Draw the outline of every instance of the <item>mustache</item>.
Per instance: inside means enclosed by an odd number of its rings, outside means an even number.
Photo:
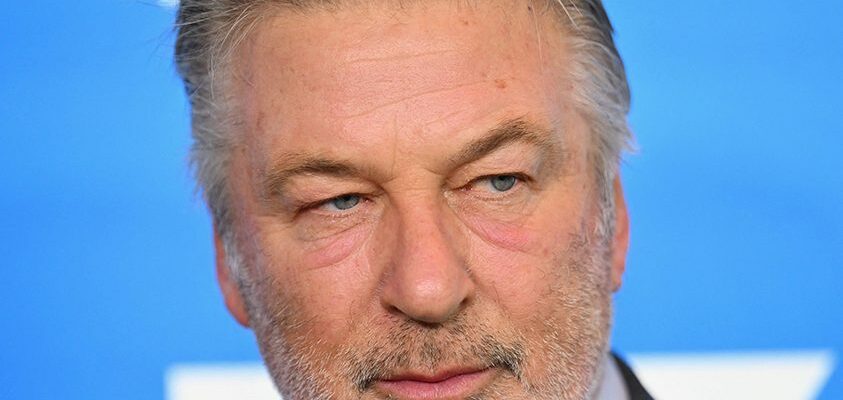
[[[379,380],[388,378],[397,372],[412,369],[418,371],[435,371],[437,367],[452,363],[488,368],[495,368],[508,372],[518,380],[522,380],[525,357],[525,346],[522,340],[516,338],[507,341],[489,334],[491,330],[485,329],[483,325],[471,325],[459,320],[446,326],[430,327],[407,321],[389,331],[383,338],[368,338],[364,353],[350,354],[348,367],[353,385],[361,393],[367,391]]]

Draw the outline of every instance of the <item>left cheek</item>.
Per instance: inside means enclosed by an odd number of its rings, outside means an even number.
[[[559,285],[560,274],[562,270],[560,263],[564,262],[566,249],[570,248],[572,238],[576,237],[579,225],[575,212],[544,212],[542,218],[532,217],[516,223],[477,218],[465,221],[470,230],[471,240],[470,253],[471,269],[488,290],[507,304],[512,317],[520,316],[527,319],[538,311],[537,305],[547,300],[552,291]]]
[[[524,223],[509,223],[491,220],[483,220],[479,219],[466,221],[470,229],[470,266],[480,280],[485,280],[497,289],[504,289],[508,296],[514,295],[513,291],[520,291],[533,285],[534,275],[544,269],[542,262],[542,255],[546,253],[545,247],[538,231],[534,227]]]
[[[578,224],[572,223],[578,220],[576,207],[564,205],[559,207],[549,207],[545,204],[536,202],[516,213],[468,212],[463,214],[462,221],[472,239],[482,241],[487,252],[508,253],[512,256],[533,258],[537,261],[545,260],[557,253],[560,246],[564,248],[570,238],[576,231]]]
[[[470,216],[466,218],[466,222],[473,235],[485,242],[492,247],[504,251],[522,253],[534,253],[538,248],[537,233],[533,227],[523,221],[513,222],[508,222]]]

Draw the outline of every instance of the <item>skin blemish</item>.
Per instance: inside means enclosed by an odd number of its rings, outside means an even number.
[[[499,89],[504,89],[508,86],[506,80],[502,79],[496,79],[494,82],[495,86]]]
[[[261,111],[259,111],[256,118],[255,127],[257,132],[264,132],[266,121],[266,116],[265,112]]]

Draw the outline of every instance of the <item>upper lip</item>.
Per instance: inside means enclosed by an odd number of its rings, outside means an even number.
[[[461,368],[454,368],[442,370],[434,374],[427,374],[408,371],[388,376],[381,381],[388,381],[415,381],[427,383],[435,383],[447,380],[456,376],[481,372],[487,368],[480,367],[463,367]]]

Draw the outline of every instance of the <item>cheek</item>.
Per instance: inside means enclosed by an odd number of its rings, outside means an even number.
[[[344,265],[356,263],[349,259],[354,257],[363,247],[363,245],[369,233],[368,227],[362,225],[347,230],[339,234],[312,242],[308,243],[302,243],[299,251],[299,255],[295,258],[301,266],[302,270],[308,270],[321,269],[335,267],[338,269],[345,269]]]
[[[291,324],[290,333],[329,353],[346,341],[355,324],[371,302],[370,294],[374,292],[374,280],[370,277],[367,261],[360,253],[353,253],[338,262],[334,262],[328,267],[316,269],[301,267],[294,271],[287,270],[274,280],[279,284],[275,290],[288,299],[288,304],[294,305],[295,323]],[[331,257],[328,253],[323,255],[307,255],[303,260],[314,258]],[[315,345],[311,339],[314,333],[320,340]]]
[[[468,217],[465,221],[474,236],[483,241],[493,248],[497,248],[504,252],[532,253],[536,251],[538,243],[538,233],[529,225],[519,222],[508,222],[500,221],[479,217]]]
[[[563,264],[566,259],[566,250],[572,245],[571,241],[578,233],[579,219],[575,217],[576,212],[565,212],[561,210],[557,213],[545,212],[542,218],[532,218],[522,223],[504,223],[497,221],[483,220],[465,221],[470,226],[472,261],[471,268],[478,282],[487,292],[487,296],[496,299],[503,307],[507,308],[512,317],[525,321],[542,312],[541,305],[548,303],[549,297],[565,278]]]
[[[272,268],[289,270],[293,275],[302,272],[326,269],[346,269],[345,265],[353,262],[349,261],[363,248],[371,233],[372,225],[371,221],[342,222],[334,223],[331,229],[335,231],[325,234],[324,229],[315,229],[311,227],[290,226],[279,223],[277,217],[270,215],[258,219],[256,224],[262,252],[270,256]],[[336,227],[342,223],[348,225]]]
[[[267,279],[265,303],[272,304],[275,312],[287,308],[292,319],[291,328],[286,331],[287,335],[309,342],[310,332],[316,332],[321,339],[319,346],[327,351],[343,342],[358,312],[357,308],[369,304],[367,294],[373,293],[376,280],[372,278],[364,249],[369,231],[362,225],[345,231],[332,237],[310,242],[291,241],[289,232],[281,230],[270,234],[265,230],[262,241],[263,254],[267,256],[262,263]]]
[[[528,212],[520,213],[509,218],[491,218],[488,212],[465,212],[461,219],[470,237],[481,244],[478,248],[484,248],[485,255],[494,259],[511,257],[532,256],[538,261],[548,259],[561,247],[566,246],[570,235],[577,233],[581,211],[577,204],[556,205],[546,200],[532,206]]]

